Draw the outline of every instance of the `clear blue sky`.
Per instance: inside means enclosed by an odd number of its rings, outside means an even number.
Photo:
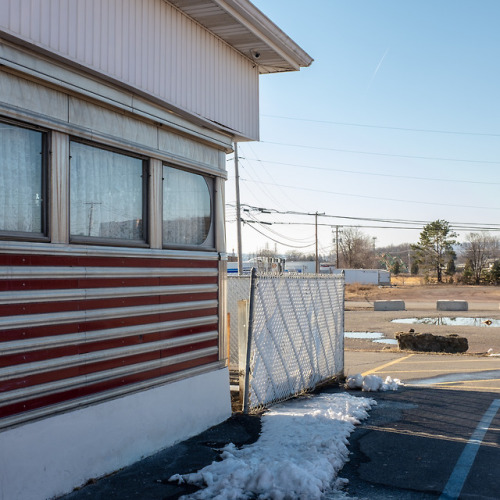
[[[438,219],[467,224],[458,231],[462,240],[473,224],[500,225],[500,0],[311,0],[254,0],[256,6],[315,59],[312,65],[297,72],[260,76],[261,142],[240,143],[241,203],[264,208],[370,219],[399,219],[428,222]],[[277,244],[278,251],[282,252],[314,243],[314,226],[288,225],[291,221],[314,223],[314,217],[244,213],[243,218],[255,217],[261,221],[286,223],[269,225],[247,224],[243,230],[243,252],[250,252],[267,245],[274,249],[273,239],[288,245]],[[417,241],[422,225],[416,229],[390,229],[360,228],[380,245]],[[374,226],[375,222],[319,217],[320,224]],[[332,228],[319,226],[320,251],[328,253],[332,245]],[[227,204],[234,204],[234,168],[231,155],[228,162]],[[228,222],[228,250],[236,249],[236,224]],[[227,220],[235,221],[235,209],[227,207]],[[306,252],[315,251],[313,246],[299,249]],[[389,221],[385,226],[400,226]]]

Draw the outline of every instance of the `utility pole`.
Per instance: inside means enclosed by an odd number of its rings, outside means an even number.
[[[336,269],[340,268],[339,267],[339,227],[337,224],[336,229]]]
[[[239,179],[238,156],[238,149],[237,142],[235,142],[234,145],[235,174],[236,200],[236,208],[237,230],[237,244],[238,266],[238,273],[239,275],[243,274],[243,266],[242,247],[241,224],[240,192],[239,187]]]
[[[315,241],[316,259],[316,263],[315,270],[316,274],[319,274],[320,270],[319,261],[318,238],[318,212],[316,212],[315,215]]]

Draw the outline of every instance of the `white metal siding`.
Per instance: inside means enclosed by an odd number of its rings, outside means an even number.
[[[156,97],[174,106],[223,125],[250,139],[258,139],[258,68],[231,47],[171,5],[162,0],[0,0],[0,30]]]

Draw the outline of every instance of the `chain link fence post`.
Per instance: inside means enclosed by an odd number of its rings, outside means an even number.
[[[249,409],[249,405],[250,393],[249,389],[250,379],[250,367],[251,353],[252,339],[254,320],[255,295],[255,291],[257,284],[257,273],[256,268],[252,268],[251,276],[250,295],[248,328],[247,331],[247,345],[246,360],[245,381],[244,388],[245,386],[244,401],[243,412],[248,415]]]

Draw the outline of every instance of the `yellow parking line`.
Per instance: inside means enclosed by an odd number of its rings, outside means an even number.
[[[500,365],[500,360],[496,359],[492,360],[485,357],[479,357],[479,356],[475,359],[460,359],[457,357],[453,358],[453,362],[457,364],[478,363],[483,363],[491,365]],[[416,365],[421,364],[431,364],[436,362],[436,355],[427,355],[431,359],[425,360],[413,360],[411,363]],[[441,355],[440,358],[444,358]],[[450,361],[449,359],[444,361]]]
[[[398,370],[398,373],[428,373],[432,372],[445,374],[448,373],[480,373],[486,370],[471,369],[467,370],[468,369],[448,369],[450,370],[442,369],[436,369],[434,370]],[[380,371],[385,365],[376,369],[376,371]]]
[[[378,367],[363,373],[362,372],[362,376],[364,376],[375,373],[387,367],[395,364],[414,356],[414,354],[410,354],[410,355],[394,360]]]

